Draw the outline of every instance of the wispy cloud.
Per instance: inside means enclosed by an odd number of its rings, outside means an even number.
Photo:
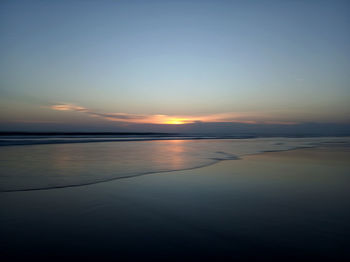
[[[214,114],[200,115],[172,115],[156,114],[152,115],[142,114],[114,113],[104,113],[96,112],[84,107],[72,104],[62,103],[49,106],[51,109],[61,111],[74,111],[83,113],[91,116],[101,118],[110,121],[129,123],[152,124],[185,124],[201,122],[235,122],[239,123],[260,124],[297,124],[296,122],[286,121],[260,120],[266,118],[256,113],[249,112],[241,113],[243,112],[237,113],[231,112]]]
[[[71,104],[61,103],[63,104],[59,104],[51,105],[50,108],[54,110],[63,111],[75,111],[84,113],[94,117],[97,117],[105,119],[111,121],[123,122],[138,123],[155,123],[160,124],[166,122],[169,117],[170,116],[164,115],[151,115],[139,114],[117,113],[102,113],[93,111],[87,108],[72,104]]]
[[[86,112],[90,111],[86,108],[82,107],[72,104],[56,104],[58,105],[54,105],[50,106],[51,109],[61,111],[74,111]]]

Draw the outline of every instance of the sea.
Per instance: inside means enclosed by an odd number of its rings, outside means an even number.
[[[350,146],[350,137],[264,137],[189,135],[146,133],[140,134],[135,133],[121,134],[87,134],[81,133],[63,134],[55,133],[45,134],[1,134],[0,139],[0,192],[27,191],[80,186],[156,173],[191,169],[211,165],[220,161],[229,160],[238,160],[247,155],[258,154],[263,152],[282,151],[320,146],[328,144],[338,144],[344,146]]]

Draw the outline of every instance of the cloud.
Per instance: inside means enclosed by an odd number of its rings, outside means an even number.
[[[103,113],[97,112],[90,110],[87,108],[72,104],[62,103],[63,104],[59,104],[51,105],[50,108],[54,110],[61,111],[72,111],[81,112],[89,115],[93,117],[103,118],[103,119],[111,121],[125,122],[136,123],[154,123],[152,122],[160,123],[164,122],[168,116],[164,115],[149,115],[139,114],[117,113]]]
[[[75,111],[84,112],[88,112],[88,109],[83,107],[78,106],[71,104],[56,104],[58,105],[54,105],[50,106],[51,109],[61,111]]]
[[[290,125],[297,124],[297,122],[287,121],[279,121],[268,119],[261,114],[253,112],[242,112],[238,113],[230,112],[214,114],[200,115],[171,115],[157,114],[153,115],[120,113],[102,113],[93,111],[87,108],[72,104],[64,103],[49,106],[52,110],[63,111],[74,111],[86,114],[92,117],[96,117],[111,121],[126,123],[153,124],[184,124],[208,122],[230,122],[235,123],[258,124],[275,124],[282,125],[280,124]]]

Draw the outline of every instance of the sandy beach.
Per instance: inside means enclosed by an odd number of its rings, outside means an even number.
[[[348,240],[350,236],[350,194],[349,190],[350,178],[350,147],[329,146],[324,147],[258,154],[245,157],[239,160],[222,161],[210,166],[191,170],[159,173],[80,187],[22,192],[1,193],[0,202],[0,248],[3,259],[26,258],[68,260],[76,259],[93,260],[113,259],[117,261],[201,261],[205,259],[213,261],[260,261],[264,260],[295,261],[317,260],[336,261],[349,261]]]

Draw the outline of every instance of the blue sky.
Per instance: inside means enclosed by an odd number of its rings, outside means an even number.
[[[53,123],[85,125],[102,125],[105,121],[117,125],[140,119],[140,123],[172,123],[204,122],[291,123],[319,122],[324,123],[350,123],[350,35],[347,30],[350,26],[350,5],[347,1],[137,1],[1,1],[0,6],[0,78],[0,123],[8,129],[15,123],[27,123],[28,127],[37,123]],[[55,110],[65,105],[67,110]]]

